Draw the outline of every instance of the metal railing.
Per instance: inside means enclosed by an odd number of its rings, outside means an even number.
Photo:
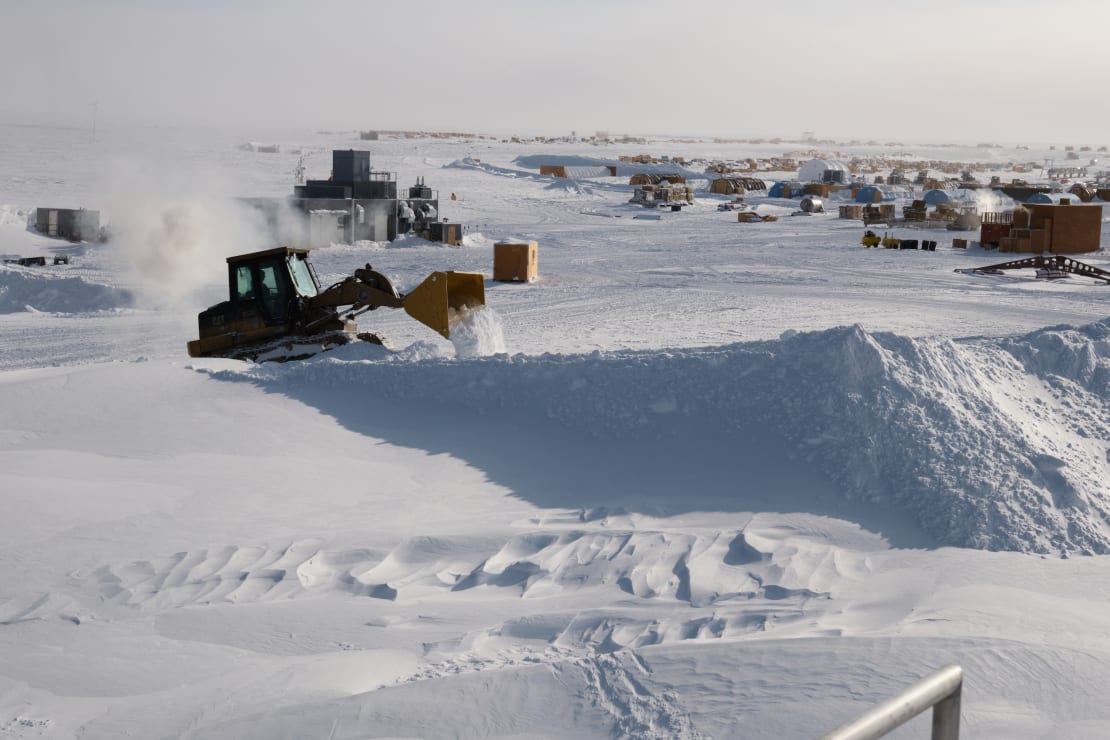
[[[822,740],[870,740],[882,737],[929,708],[934,707],[931,740],[958,740],[963,673],[960,665],[949,665],[909,687],[896,697],[876,706],[860,717],[824,736]]]

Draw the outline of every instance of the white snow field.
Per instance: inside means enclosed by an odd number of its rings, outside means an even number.
[[[70,255],[70,264],[0,268],[0,738],[803,738],[820,736],[949,662],[964,666],[963,733],[968,738],[1097,738],[1110,736],[1110,287],[1077,277],[1048,283],[1023,272],[988,278],[953,271],[1006,260],[995,252],[950,249],[950,231],[912,232],[940,244],[935,252],[861,249],[862,225],[827,214],[791,217],[798,201],[748,197],[778,222],[739,224],[692,168],[697,205],[653,220],[631,204],[626,164],[620,176],[561,181],[537,174],[544,156],[589,164],[637,153],[739,157],[783,154],[783,146],[653,141],[646,145],[527,144],[267,131],[107,130],[0,128],[0,256]],[[316,249],[311,256],[325,282],[370,262],[406,291],[435,269],[486,273],[487,314],[453,345],[395,310],[362,315],[359,325],[386,335],[392,348],[349,346],[303,362],[258,365],[186,356],[200,310],[222,299],[226,256],[272,246],[227,197],[288,194],[299,157],[312,177],[326,177],[332,148],[370,148],[374,168],[398,173],[401,188],[421,177],[440,193],[443,215],[469,226],[462,248],[406,239]],[[99,208],[114,238],[105,244],[68,244],[27,229],[34,206]],[[503,238],[538,241],[540,278],[532,284],[492,283],[492,243]],[[1037,160],[1048,152],[901,145],[897,151],[947,160]],[[893,736],[927,737],[927,714]],[[277,154],[243,150],[242,141],[274,142]],[[1110,260],[1103,250],[1082,259],[1105,269]]]

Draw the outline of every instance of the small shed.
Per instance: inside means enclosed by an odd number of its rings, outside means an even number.
[[[94,210],[45,208],[36,208],[36,230],[44,235],[79,241],[97,241],[100,237],[99,212]]]
[[[494,244],[494,261],[493,280],[507,282],[531,282],[536,280],[538,276],[538,242],[530,241],[528,242],[498,242]]]

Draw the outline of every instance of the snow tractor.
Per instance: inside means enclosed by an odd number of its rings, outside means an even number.
[[[199,313],[199,339],[188,342],[188,352],[191,357],[222,357],[260,362],[302,359],[353,341],[384,342],[376,333],[358,332],[354,316],[382,307],[403,308],[408,315],[449,339],[451,326],[470,309],[485,305],[484,277],[481,273],[433,272],[408,294],[399,294],[387,278],[367,265],[335,284],[322,290],[316,272],[308,258],[308,249],[282,247],[227,258],[229,299]]]

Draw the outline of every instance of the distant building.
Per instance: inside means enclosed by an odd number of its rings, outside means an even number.
[[[36,230],[44,235],[79,241],[96,241],[100,239],[99,212],[95,210],[43,208],[36,208]]]

